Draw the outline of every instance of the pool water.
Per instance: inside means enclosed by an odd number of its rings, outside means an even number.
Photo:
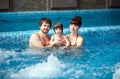
[[[120,79],[120,18],[120,9],[100,9],[98,10],[87,10],[55,11],[45,11],[23,12],[1,12],[0,15],[0,79]],[[74,48],[72,47],[67,49],[51,48],[47,48],[39,50],[34,48],[30,48],[28,44],[30,36],[35,32],[39,31],[38,24],[40,18],[44,16],[44,17],[48,17],[52,19],[53,23],[52,27],[49,33],[50,37],[53,33],[54,35],[53,27],[54,23],[58,21],[62,22],[64,26],[64,34],[66,34],[70,33],[69,28],[69,23],[71,19],[72,18],[77,15],[78,15],[82,17],[83,24],[79,31],[79,33],[83,38],[84,36],[84,42],[83,46],[78,48]]]
[[[85,41],[83,46],[79,48],[62,49],[54,48],[48,48],[40,50],[35,49],[31,49],[28,47],[28,43],[29,37],[32,33],[37,31],[38,30],[33,31],[15,32],[8,33],[9,35],[8,37],[7,32],[0,35],[0,40],[5,40],[1,42],[0,43],[0,70],[0,78],[5,79],[39,79],[43,78],[52,79],[98,79],[119,79],[120,77],[120,31],[120,27],[119,25],[117,26],[110,26],[105,29],[105,27],[101,27],[97,28],[93,27],[86,28],[88,27],[82,27],[79,31],[80,34],[84,37]],[[49,34],[53,33],[51,31]],[[12,37],[9,36],[12,34]]]

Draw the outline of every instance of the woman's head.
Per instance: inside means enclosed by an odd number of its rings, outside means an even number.
[[[79,16],[75,16],[70,22],[70,24],[78,25],[80,27],[82,23],[81,17]]]
[[[63,34],[63,27],[62,23],[56,23],[54,26],[54,31],[56,34],[56,31],[55,30],[60,29]]]
[[[81,17],[79,16],[75,16],[70,22],[70,29],[71,33],[77,33],[79,28],[80,28],[81,24],[82,24]]]

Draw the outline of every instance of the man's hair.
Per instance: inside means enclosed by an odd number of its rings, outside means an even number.
[[[50,24],[50,29],[52,24],[52,23],[50,19],[46,17],[45,17],[41,18],[41,19],[39,23],[40,27],[43,23],[44,22],[45,22],[49,24]]]
[[[54,31],[55,33],[55,29],[60,28],[62,31],[63,34],[63,27],[62,23],[56,23],[54,26]]]

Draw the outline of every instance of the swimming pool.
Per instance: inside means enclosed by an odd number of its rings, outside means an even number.
[[[0,31],[0,78],[3,79],[39,79],[43,78],[52,79],[120,79],[120,18],[120,9],[102,9],[98,10],[87,10],[55,11],[46,11],[24,12],[4,12],[0,13],[0,26],[1,24]],[[53,24],[57,21],[61,21],[65,27],[64,32],[65,34],[69,33],[69,22],[71,18],[75,16],[75,15],[79,15],[82,17],[83,21],[82,27],[79,31],[80,34],[84,37],[85,41],[83,46],[79,48],[72,48],[68,50],[64,50],[56,48],[52,48],[50,49],[48,48],[40,50],[32,49],[31,50],[28,46],[28,41],[31,34],[37,31],[38,31],[38,22],[40,18],[45,16],[49,17],[53,20]],[[49,33],[49,35],[53,35],[53,30],[51,29]]]

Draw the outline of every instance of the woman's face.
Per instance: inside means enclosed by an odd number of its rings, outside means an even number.
[[[70,24],[70,29],[71,33],[77,33],[79,28],[79,26],[75,24]]]

